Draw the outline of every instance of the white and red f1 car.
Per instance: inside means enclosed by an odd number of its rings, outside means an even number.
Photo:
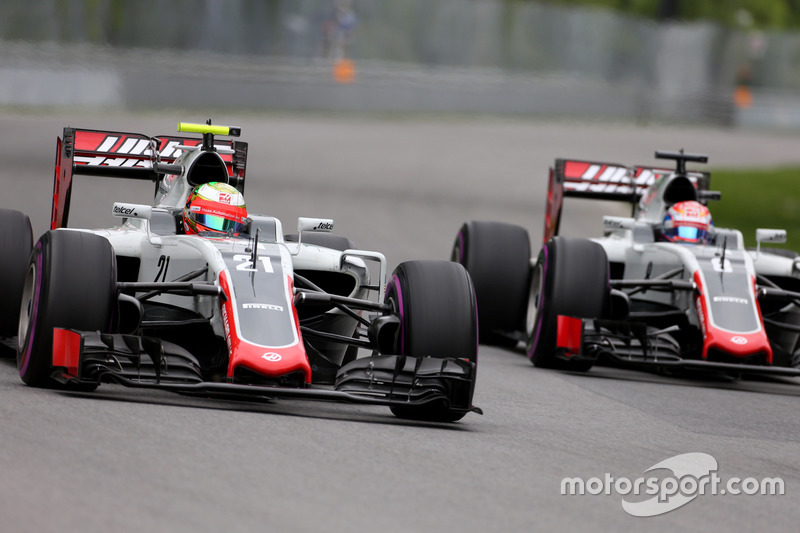
[[[181,221],[184,205],[195,186],[211,182],[226,182],[244,193],[247,144],[236,140],[215,140],[214,136],[239,136],[239,129],[208,125],[179,124],[179,130],[203,136],[152,136],[130,133],[66,128],[58,141],[51,227],[34,245],[29,217],[15,210],[0,210],[0,289],[0,338],[16,349],[20,377],[31,386],[62,386],[91,390],[104,382],[207,396],[317,399],[389,406],[398,417],[451,422],[479,409],[472,405],[477,359],[477,320],[473,286],[464,267],[447,261],[412,261],[401,263],[386,283],[386,260],[382,253],[357,249],[347,238],[331,234],[332,219],[299,218],[298,234],[284,236],[280,220],[250,213],[243,234],[184,234]],[[121,223],[109,229],[86,230],[67,228],[74,174],[129,178],[154,182],[156,195],[152,206],[116,202],[111,210]],[[361,348],[370,355],[357,357]]]
[[[712,370],[735,373],[767,373],[792,376],[800,375],[800,258],[789,250],[761,247],[762,243],[784,243],[786,230],[760,229],[756,231],[757,249],[746,249],[740,230],[711,227],[706,241],[692,245],[664,241],[660,234],[666,211],[678,202],[720,200],[721,193],[709,190],[710,173],[686,170],[687,162],[707,162],[707,156],[677,152],[657,152],[655,157],[676,160],[676,169],[559,159],[550,170],[543,246],[537,257],[532,258],[526,229],[498,222],[475,221],[464,224],[455,241],[452,259],[464,265],[473,277],[480,314],[481,341],[512,345],[524,340],[527,355],[535,366],[588,370],[600,357],[634,366]],[[632,205],[632,217],[605,216],[602,237],[587,239],[559,236],[563,201],[567,197],[624,201]]]

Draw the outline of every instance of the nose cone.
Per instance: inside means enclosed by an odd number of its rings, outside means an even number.
[[[240,343],[237,347],[231,351],[228,372],[228,377],[236,383],[243,383],[282,386],[302,386],[311,381],[311,369],[303,345],[299,343],[289,348],[268,348],[244,343]]]
[[[740,334],[717,330],[707,330],[703,351],[703,359],[713,361],[737,362],[755,364],[771,364],[773,354],[765,332],[762,328],[758,333]]]

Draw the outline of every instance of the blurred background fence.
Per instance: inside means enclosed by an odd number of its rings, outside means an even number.
[[[0,106],[73,106],[141,108],[194,107],[283,110],[499,113],[632,121],[800,127],[800,34],[754,31],[744,22],[738,27],[724,27],[705,22],[659,22],[600,9],[562,7],[541,3],[494,0],[3,0],[0,6]]]

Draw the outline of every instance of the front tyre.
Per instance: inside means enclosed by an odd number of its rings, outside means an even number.
[[[18,211],[4,209],[0,209],[0,336],[9,338],[16,335],[20,308],[20,301],[25,280],[26,272],[33,245],[32,229],[29,217]]]
[[[478,343],[478,326],[474,290],[468,273],[461,264],[445,261],[410,261],[399,264],[388,284],[384,301],[390,304],[401,320],[395,348],[397,354],[418,357],[452,358],[465,359],[477,365]],[[433,406],[417,407],[391,406],[392,413],[401,418],[442,422],[452,422],[460,419],[467,413],[451,411],[446,404],[437,404]],[[467,392],[470,404],[474,390],[474,377]]]
[[[545,368],[563,368],[580,371],[585,371],[592,367],[592,361],[565,361],[556,356],[557,317],[561,315],[579,318],[600,318],[608,310],[610,289],[608,260],[604,249],[599,244],[587,239],[568,238],[557,236],[546,243],[539,255],[531,277],[526,325],[526,354],[535,366]]]
[[[17,362],[21,379],[26,384],[39,387],[55,385],[50,376],[52,370],[53,328],[58,327],[89,331],[110,332],[116,298],[116,268],[114,252],[108,240],[92,233],[66,230],[59,230],[46,232],[36,244],[28,266],[22,294],[18,332]]]

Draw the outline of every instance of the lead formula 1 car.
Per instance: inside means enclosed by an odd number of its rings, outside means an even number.
[[[481,341],[510,346],[524,340],[526,354],[535,366],[586,371],[600,358],[631,366],[664,369],[712,370],[735,374],[755,373],[800,376],[800,257],[788,250],[760,245],[785,242],[786,230],[760,229],[756,231],[757,249],[746,249],[741,231],[713,226],[706,203],[722,198],[719,192],[709,190],[710,173],[686,169],[687,162],[706,163],[708,156],[681,152],[656,151],[656,157],[676,161],[673,169],[576,160],[558,159],[550,170],[543,245],[537,257],[531,258],[528,234],[524,228],[499,222],[472,221],[463,225],[454,244],[452,259],[464,265],[472,276],[478,300]],[[622,201],[631,204],[632,217],[604,216],[602,237],[588,239],[559,236],[563,200],[567,197]]]
[[[34,245],[29,217],[15,210],[0,210],[0,290],[0,338],[16,349],[19,374],[27,385],[92,390],[106,381],[132,387],[167,390],[190,395],[236,397],[252,399],[295,398],[384,405],[401,418],[450,422],[480,410],[473,406],[478,344],[474,288],[464,267],[447,261],[409,261],[400,264],[386,282],[386,258],[378,252],[357,249],[348,238],[332,234],[332,219],[299,218],[297,234],[284,235],[279,219],[249,213],[222,232],[207,229],[221,219],[212,212],[190,231],[186,225],[190,199],[206,184],[222,205],[244,192],[247,142],[214,139],[221,136],[239,137],[240,129],[208,124],[179,124],[179,131],[203,136],[148,136],[134,133],[66,128],[57,144],[51,227]],[[88,230],[67,228],[73,179],[78,174],[152,181],[156,187],[152,206],[117,202],[111,209],[121,224],[107,229]]]

